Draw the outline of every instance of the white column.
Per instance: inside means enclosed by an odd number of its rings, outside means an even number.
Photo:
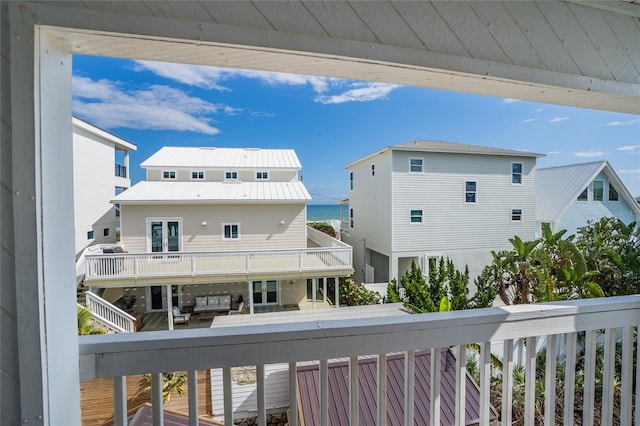
[[[254,314],[254,302],[253,295],[252,282],[250,281],[249,280],[247,284],[248,286],[248,290],[249,304],[250,314]]]
[[[323,277],[323,299],[324,303],[327,303],[327,278],[325,277]]]
[[[173,305],[171,289],[172,286],[169,284],[170,285],[166,285],[166,296],[167,300],[166,304],[167,308],[167,313],[168,329],[170,330],[174,330],[173,319],[173,313],[172,311]]]
[[[151,386],[152,418],[154,426],[164,426],[164,419],[163,398],[163,394],[162,390],[163,386],[163,373],[151,373]]]
[[[335,306],[337,309],[340,305],[339,294],[339,277],[334,277],[334,288]]]
[[[197,379],[198,371],[196,370],[188,370],[188,391],[187,389],[188,396],[189,425],[190,426],[198,426],[199,411],[198,402],[198,377]]]
[[[296,362],[289,362],[289,404],[290,408],[288,421],[290,426],[298,426],[298,413],[297,390],[297,367]]]
[[[129,159],[129,152],[130,151],[126,150],[124,152],[124,161],[125,173],[125,177],[126,179],[130,179]]]
[[[113,378],[114,394],[114,426],[127,426],[127,414],[126,381],[126,376],[118,376]]]
[[[312,309],[315,310],[316,308],[316,303],[317,283],[317,278],[312,278]]]
[[[394,278],[399,281],[398,272],[398,256],[394,254],[392,254],[389,259],[389,280],[395,279]]]

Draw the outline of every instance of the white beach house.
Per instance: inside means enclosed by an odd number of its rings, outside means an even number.
[[[596,221],[603,217],[615,217],[627,224],[640,221],[640,208],[638,204],[607,160],[601,161],[537,169],[536,198],[536,219],[538,233],[543,223],[548,223],[555,232],[566,229],[569,235],[576,232],[578,228],[586,226],[589,221]]]
[[[307,278],[315,289],[328,278],[332,280],[352,274],[351,248],[344,244],[306,226],[306,204],[312,199],[298,176],[301,165],[294,151],[289,149],[164,147],[141,164],[148,178],[112,199],[120,206],[122,254],[87,256],[86,285],[97,287],[120,287],[129,295],[137,296],[135,310],[140,312],[171,311],[173,307],[211,311],[228,311],[244,305],[251,314],[263,307],[282,306],[296,307],[307,298]]]
[[[115,243],[120,223],[118,208],[111,203],[113,197],[131,186],[129,160],[129,152],[137,149],[136,145],[73,116],[73,178],[74,200],[75,242],[76,257],[86,248],[94,244]]]
[[[343,240],[354,247],[355,279],[361,282],[385,282],[403,275],[414,260],[426,275],[429,260],[447,256],[462,270],[468,264],[472,281],[491,260],[491,251],[511,248],[508,239],[516,235],[525,240],[533,239],[535,231],[535,201],[536,159],[543,155],[528,152],[436,141],[416,141],[390,146],[347,165],[349,180],[348,220],[342,222]]]
[[[635,332],[640,321],[640,295],[527,306],[498,307],[484,310],[339,321],[315,321],[218,330],[77,336],[74,275],[74,223],[68,211],[73,202],[71,100],[72,58],[75,53],[317,75],[459,91],[635,114],[640,106],[636,59],[640,54],[637,2],[439,2],[248,2],[145,2],[136,0],[125,2],[50,1],[0,2],[1,205],[0,356],[0,424],[52,425],[81,423],[79,382],[102,376],[113,378],[114,423],[127,424],[126,377],[138,374],[151,374],[154,423],[163,423],[162,372],[187,370],[190,424],[198,424],[199,409],[195,370],[225,368],[224,400],[230,407],[231,367],[255,365],[259,422],[266,423],[264,366],[287,361],[294,372],[298,361],[319,360],[318,415],[322,424],[328,424],[328,358],[349,357],[350,421],[358,423],[358,357],[374,353],[383,361],[389,352],[403,352],[405,359],[404,423],[414,424],[413,362],[415,351],[445,347],[477,343],[480,348],[480,423],[489,423],[490,341],[504,341],[507,348],[516,339],[527,339],[524,424],[535,423],[536,336],[549,335],[547,350],[551,350],[558,337],[566,337],[568,353],[564,377],[556,377],[555,358],[546,357],[545,389],[561,379],[566,402],[559,408],[553,391],[545,393],[545,422],[553,424],[558,414],[566,425],[574,423],[576,336],[581,335],[591,350],[582,354],[587,366],[596,366],[596,331],[605,327],[604,373],[595,381],[595,368],[586,369],[578,410],[586,416],[585,423],[593,423],[596,388],[602,397],[602,423],[613,424],[614,389],[619,388],[620,424],[632,424],[633,413]],[[501,423],[512,423],[511,361],[504,357]],[[456,362],[456,425],[465,423],[464,362]],[[440,375],[430,375],[432,421],[439,424]],[[623,331],[621,383],[613,376],[617,328]],[[291,426],[298,425],[296,374],[290,374]],[[380,396],[386,395],[385,362],[375,383]],[[377,422],[384,425],[387,405],[379,396]]]

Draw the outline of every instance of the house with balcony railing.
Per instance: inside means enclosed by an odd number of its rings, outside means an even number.
[[[312,199],[298,176],[301,165],[294,151],[283,149],[261,149],[164,147],[142,163],[147,178],[111,200],[120,206],[122,253],[94,254],[85,256],[85,284],[94,287],[119,287],[127,295],[137,297],[134,309],[140,312],[164,311],[175,312],[174,307],[187,312],[244,310],[251,314],[264,309],[272,310],[281,307],[296,307],[307,298],[307,282],[313,301],[322,285],[325,297],[327,281],[350,275],[352,271],[351,247],[320,232],[306,227],[306,204]]]

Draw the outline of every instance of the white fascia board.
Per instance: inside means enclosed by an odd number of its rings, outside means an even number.
[[[268,204],[302,204],[304,205],[313,200],[310,197],[309,199],[287,200],[205,200],[142,200],[138,201],[130,200],[125,201],[113,199],[109,201],[114,204],[127,205],[176,205],[180,206],[185,205],[207,205],[212,204],[227,205]]]
[[[375,157],[384,153],[390,150],[390,147],[386,147],[381,150],[375,152],[360,159],[348,164],[343,167],[348,170],[352,168],[356,165],[360,163],[368,161]]]
[[[483,152],[471,151],[457,150],[435,149],[423,149],[419,148],[403,147],[389,147],[393,151],[418,152],[435,153],[454,154],[477,155],[499,156],[516,157],[530,157],[541,158],[546,156],[546,154],[527,152],[528,151],[516,152]]]
[[[136,145],[127,141],[123,139],[86,122],[76,117],[73,117],[72,120],[74,126],[95,135],[100,138],[104,139],[114,144],[117,148],[128,151],[136,151],[137,147]]]
[[[581,186],[579,190],[574,194],[568,198],[564,207],[559,211],[558,215],[550,220],[556,223],[558,223],[567,210],[574,204],[577,198],[584,190],[584,186]],[[586,180],[587,187],[597,176],[605,167],[607,165],[606,161],[603,161],[596,171]]]

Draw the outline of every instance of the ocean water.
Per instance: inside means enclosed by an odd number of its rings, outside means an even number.
[[[324,205],[320,205],[309,204],[307,207],[307,221],[330,221],[334,220],[336,221],[340,220],[340,205],[336,204]],[[345,210],[343,213],[343,218],[347,217],[345,213],[347,206],[344,206]]]

